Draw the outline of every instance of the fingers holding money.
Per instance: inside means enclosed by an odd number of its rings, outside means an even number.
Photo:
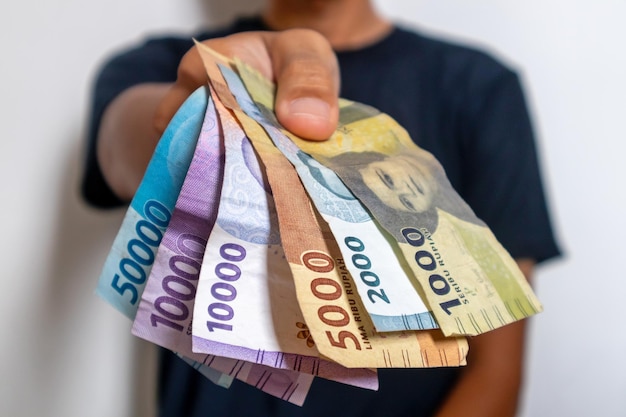
[[[293,30],[282,33],[271,39],[270,50],[277,89],[275,107],[278,119],[288,130],[306,139],[321,140],[329,138],[336,128],[338,120],[339,69],[335,54],[326,39],[316,32],[308,30]]]
[[[202,43],[227,56],[236,57],[253,66],[268,78],[276,81],[278,88],[275,106],[278,119],[288,130],[301,137],[314,140],[323,140],[328,138],[336,128],[338,116],[339,70],[335,55],[327,40],[322,35],[310,30],[297,29],[281,32],[252,32],[237,34],[222,38],[209,40]],[[164,130],[176,111],[193,91],[207,82],[207,76],[198,52],[193,48],[182,59],[178,69],[177,79],[157,109],[154,124],[160,132]]]

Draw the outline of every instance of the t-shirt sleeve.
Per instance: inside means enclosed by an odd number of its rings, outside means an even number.
[[[108,105],[123,91],[135,85],[148,82],[173,82],[176,77],[178,63],[186,50],[191,47],[191,41],[164,38],[157,40],[150,40],[139,46],[111,57],[101,68],[95,78],[92,88],[92,98],[87,136],[87,141],[83,175],[81,187],[81,193],[86,202],[94,206],[103,208],[120,206],[124,203],[113,192],[103,177],[96,155],[96,148],[97,136],[102,117]]]
[[[481,100],[470,93],[468,108],[475,113],[470,118],[467,140],[464,147],[466,168],[462,195],[480,218],[487,223],[498,239],[514,258],[531,258],[538,262],[560,255],[554,234],[541,177],[536,143],[522,88],[517,74],[509,70],[505,70],[487,84]]]

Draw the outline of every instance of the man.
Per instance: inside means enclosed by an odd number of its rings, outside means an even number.
[[[557,255],[538,171],[533,136],[516,74],[479,51],[442,42],[398,28],[377,14],[369,0],[269,0],[261,18],[242,19],[225,29],[195,36],[221,53],[238,56],[278,83],[276,114],[282,125],[304,138],[324,141],[335,129],[338,117],[337,95],[364,102],[389,114],[405,127],[417,144],[433,153],[445,168],[452,184],[516,259],[525,276],[530,280],[535,263]],[[439,416],[514,416],[522,380],[525,322],[518,322],[472,339],[466,368],[380,370],[380,391],[373,392],[316,379],[302,409],[237,382],[228,390],[216,387],[169,353],[163,352],[160,375],[159,408],[161,416]],[[109,61],[96,82],[89,151],[83,190],[86,199],[97,206],[117,206],[132,199],[160,135],[177,108],[192,91],[207,81],[203,66],[190,38],[154,39]]]

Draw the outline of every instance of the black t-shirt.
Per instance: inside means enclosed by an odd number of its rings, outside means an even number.
[[[552,231],[540,176],[533,133],[520,83],[515,73],[489,56],[479,51],[428,37],[397,27],[379,42],[361,49],[337,52],[341,73],[341,96],[371,105],[390,115],[404,127],[419,146],[433,153],[443,166],[453,186],[515,258],[528,257],[540,262],[559,254]],[[343,416],[430,416],[456,380],[458,369],[392,369],[379,371],[380,388],[377,393],[316,378],[304,406],[300,408],[267,395],[238,381],[228,390],[215,386],[169,352],[162,351],[159,381],[159,409],[162,416]],[[103,179],[95,154],[97,132],[104,109],[119,93],[140,82],[174,82],[180,58],[194,45],[191,37],[152,38],[139,46],[114,57],[102,68],[94,87],[92,115],[82,190],[85,200],[98,207],[114,207],[122,204]],[[222,30],[198,34],[194,37],[201,40],[244,31],[268,29],[259,18],[239,19],[231,26]]]

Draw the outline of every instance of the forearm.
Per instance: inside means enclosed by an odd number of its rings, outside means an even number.
[[[498,345],[497,340],[501,338],[517,341],[515,342],[523,345],[524,322],[518,322],[486,334],[475,337],[470,341],[470,353],[468,357],[468,365],[463,371],[458,382],[435,417],[450,417],[454,416],[475,417],[503,417],[514,416],[517,409],[518,397],[522,379],[521,350],[512,352],[497,351],[489,345]],[[495,355],[490,358],[476,357],[475,353],[485,346]]]
[[[527,320],[522,320],[470,339],[470,351],[468,357],[468,365],[463,371],[456,385],[435,417],[504,417],[515,416],[518,404],[520,389],[522,385],[525,329],[527,325]],[[528,280],[532,276],[533,262],[529,260],[517,261]]]
[[[160,134],[154,126],[154,116],[156,108],[170,88],[170,84],[140,84],[121,93],[107,108],[103,116],[98,134],[97,155],[102,172],[111,189],[122,199],[128,201],[132,198],[142,179],[143,175],[158,141]]]

